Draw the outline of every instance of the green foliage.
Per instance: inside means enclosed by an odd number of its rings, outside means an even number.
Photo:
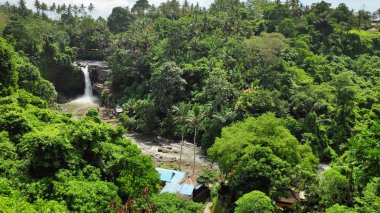
[[[329,207],[336,203],[341,203],[343,204],[348,203],[350,198],[347,192],[349,189],[349,183],[348,179],[337,171],[333,169],[331,169],[324,172],[321,179],[320,184],[322,203],[327,207]]]
[[[114,7],[111,14],[108,18],[107,24],[111,32],[115,33],[114,34],[126,31],[129,25],[134,21],[134,17],[130,11],[126,8],[118,7]]]
[[[155,204],[156,210],[157,208],[157,213],[175,212],[188,213],[186,212],[191,213],[195,212],[198,213],[203,212],[204,208],[202,204],[196,203],[177,196],[175,194],[163,193],[164,194],[155,195],[153,196],[151,201],[154,206]]]
[[[185,80],[181,78],[182,70],[173,62],[167,62],[154,71],[152,75],[151,80],[152,96],[157,108],[158,112],[164,113],[168,110],[172,108],[173,103],[181,97],[184,85],[187,84]]]
[[[358,199],[358,203],[361,205],[358,208],[360,212],[376,212],[380,211],[380,178],[378,177],[377,177],[367,184],[366,188],[363,193],[363,197]]]
[[[213,111],[218,112],[219,112],[226,107],[229,107],[229,103],[231,102],[233,96],[233,92],[232,85],[228,82],[227,77],[226,71],[221,69],[216,68],[211,71],[209,75],[210,75],[206,81],[204,89],[204,95],[210,100],[208,101],[211,105]]]
[[[26,64],[19,65],[19,89],[23,89],[32,94],[41,98],[50,103],[54,102],[56,100],[57,94],[54,87],[51,83],[46,80],[42,78],[38,68],[29,63],[24,63]]]
[[[47,201],[39,199],[33,203],[30,203],[26,201],[23,197],[17,196],[9,197],[0,195],[0,204],[2,211],[12,213],[22,212],[33,213],[42,212],[53,213],[57,212],[58,213],[67,213],[69,212],[64,204],[56,201]]]
[[[220,175],[220,171],[219,173],[218,170],[204,169],[201,171],[201,175],[197,178],[197,182],[200,183],[216,183],[218,180]]]
[[[146,0],[137,0],[133,7],[132,8],[132,12],[136,12],[140,14],[146,12],[144,11],[150,8],[149,2]]]
[[[51,102],[55,101],[57,95],[54,86],[49,82],[42,78],[40,72],[36,67],[26,61],[28,60],[22,57],[21,57],[14,52],[12,47],[7,44],[4,40],[0,38],[1,58],[1,71],[0,76],[3,82],[0,82],[1,92],[5,95],[9,95],[7,87],[12,87],[16,89],[18,88],[23,89],[30,93],[39,97],[51,103]]]
[[[356,213],[357,211],[355,209],[347,207],[348,206],[338,204],[334,204],[334,205],[326,209],[326,213]]]
[[[331,211],[348,211],[370,212],[377,209],[375,187],[379,172],[378,125],[380,118],[380,71],[379,11],[371,12],[363,10],[353,11],[343,3],[332,9],[330,2],[321,2],[306,6],[297,1],[248,0],[243,3],[235,0],[217,0],[207,10],[189,2],[167,1],[155,7],[145,0],[138,0],[132,9],[116,7],[107,21],[102,18],[94,19],[85,13],[85,6],[61,5],[55,7],[41,3],[36,7],[37,13],[27,9],[24,0],[16,6],[5,4],[0,7],[0,29],[4,38],[0,40],[0,148],[0,173],[6,193],[1,199],[10,201],[8,211],[16,211],[13,203],[18,203],[31,211],[45,211],[55,204],[52,190],[54,181],[63,184],[71,181],[99,184],[112,182],[117,188],[109,187],[109,194],[117,193],[123,202],[138,200],[137,209],[152,210],[148,204],[150,194],[157,191],[158,177],[149,158],[143,157],[136,147],[121,137],[124,131],[120,128],[116,130],[101,122],[98,113],[92,109],[83,119],[75,120],[66,115],[59,115],[45,108],[55,100],[54,86],[60,95],[72,97],[83,92],[83,74],[71,64],[77,57],[85,59],[109,60],[112,95],[109,96],[109,103],[123,105],[122,123],[128,128],[145,133],[172,136],[192,137],[205,151],[210,147],[210,156],[218,163],[225,176],[225,184],[220,184],[220,199],[227,209],[233,209],[234,202],[245,193],[258,189],[264,191],[274,199],[291,190],[305,190],[309,198],[296,209],[306,212]],[[315,166],[318,161],[318,156],[324,164],[333,161],[332,166],[337,173],[323,175],[321,180],[315,177]],[[174,108],[180,106],[179,102],[194,106],[187,116]],[[19,198],[16,193],[21,192],[26,198]],[[53,82],[54,87],[41,77]],[[87,10],[92,11],[94,7],[90,5]],[[36,206],[41,201],[41,208]]]
[[[12,87],[17,88],[18,74],[16,70],[16,65],[15,54],[12,47],[6,43],[5,39],[0,38],[0,80],[0,87],[1,95],[7,95],[7,89],[8,87]]]
[[[245,115],[253,115],[255,116],[260,115],[266,112],[272,111],[273,112],[280,112],[281,114],[281,104],[278,98],[278,94],[275,93],[277,92],[271,92],[267,90],[262,90],[249,89],[242,91],[236,103],[235,108],[238,111]]]
[[[156,107],[151,99],[146,99],[144,100],[130,101],[125,105],[123,105],[123,107],[131,116],[124,115],[123,119],[126,126],[130,128],[135,129],[144,133],[150,133],[155,131],[155,130],[158,126],[159,120],[156,114]]]
[[[312,171],[316,164],[317,160],[310,149],[304,149],[310,145],[300,145],[297,140],[284,126],[284,121],[275,117],[273,113],[268,113],[256,118],[249,118],[242,122],[237,123],[223,129],[221,137],[216,139],[215,144],[210,148],[208,153],[212,159],[219,163],[219,166],[222,172],[229,176],[229,184],[232,189],[237,191],[242,190],[246,192],[259,189],[268,193],[275,197],[290,184],[291,176],[303,170],[308,171]],[[303,165],[302,168],[294,167],[297,165]]]
[[[74,156],[72,156],[75,152],[74,147],[70,143],[67,137],[65,129],[61,128],[59,129],[53,125],[48,127],[43,128],[39,131],[34,131],[26,134],[20,139],[20,143],[18,145],[18,149],[21,155],[25,158],[30,159],[28,163],[28,167],[32,175],[39,177],[47,176],[52,175],[60,169],[63,168],[67,168],[73,160]]]
[[[96,110],[90,110],[82,119],[74,120],[64,114],[59,114],[46,109],[46,103],[40,99],[20,89],[14,95],[1,98],[0,117],[0,180],[1,190],[0,190],[2,206],[11,212],[50,212],[67,212],[67,210],[78,212],[92,212],[99,210],[106,212],[114,212],[121,202],[143,196],[145,192],[156,193],[158,188],[159,178],[150,158],[142,155],[140,150],[128,140],[122,138],[125,131],[120,127],[116,129],[101,121]],[[17,198],[21,194],[26,198]]]
[[[271,199],[265,195],[265,193],[258,191],[253,191],[244,195],[235,202],[236,204],[235,212],[238,213],[242,213],[259,212],[268,213],[275,212],[275,208],[272,203]]]
[[[54,195],[58,200],[62,200],[66,202],[69,210],[73,212],[95,212],[99,211],[106,212],[114,212],[114,209],[110,208],[112,202],[116,204],[120,203],[120,199],[117,194],[117,187],[113,184],[108,182],[100,181],[81,181],[73,180],[62,183],[55,184],[54,189]]]

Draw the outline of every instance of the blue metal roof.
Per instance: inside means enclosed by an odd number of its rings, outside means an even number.
[[[186,175],[186,173],[182,172],[175,171],[171,181],[172,182],[178,183],[182,181]]]
[[[194,186],[192,185],[187,184],[183,184],[183,185],[179,193],[183,195],[186,195],[191,196],[193,194]]]
[[[178,183],[182,181],[186,174],[185,172],[184,172],[173,170],[164,169],[160,168],[156,168],[160,175],[160,179],[161,181],[170,182]]]
[[[184,184],[180,185],[179,183],[185,178],[186,174],[185,172],[178,171],[159,168],[156,168],[156,169],[160,175],[160,179],[161,181],[165,181],[166,183],[164,187],[161,191],[160,193],[164,193],[166,192],[175,194],[178,193],[183,195],[192,196],[194,188],[194,186],[189,184]]]
[[[172,179],[174,175],[175,174],[171,171],[169,170],[159,169],[161,168],[156,168],[156,169],[160,175],[160,179],[161,181],[170,182]]]
[[[174,193],[174,194],[178,192],[179,190],[180,192],[181,187],[182,186],[177,183],[167,183],[163,189],[162,189],[160,193],[168,192],[169,193]]]

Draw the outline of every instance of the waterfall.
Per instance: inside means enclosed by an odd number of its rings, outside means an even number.
[[[93,94],[91,82],[88,69],[88,65],[85,67],[81,67],[81,69],[84,75],[85,81],[85,87],[84,96],[82,96],[88,98],[93,99]]]
[[[87,64],[86,67],[81,67],[81,70],[83,73],[85,81],[85,87],[84,94],[80,97],[72,101],[74,103],[78,103],[87,105],[88,104],[93,104],[98,101],[98,98],[95,96],[93,94],[91,80],[90,78],[88,69],[89,67]]]
[[[90,76],[89,75],[89,66],[87,63],[86,67],[80,67],[82,72],[84,76],[85,83],[85,87],[84,94],[66,104],[66,111],[71,113],[75,115],[73,118],[77,118],[81,116],[85,113],[91,108],[98,108],[100,103],[98,97],[93,94],[93,93]]]

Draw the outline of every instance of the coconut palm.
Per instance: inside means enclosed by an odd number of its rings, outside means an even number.
[[[40,8],[43,14],[48,10],[48,7],[46,3],[41,3]]]
[[[188,122],[189,118],[190,105],[185,103],[181,103],[177,106],[173,106],[173,110],[175,113],[174,123],[180,124],[182,126],[181,133],[181,148],[180,152],[179,169],[181,169],[182,159],[183,148],[184,140],[184,136]]]
[[[85,8],[84,4],[81,4],[79,8],[79,13],[83,14],[82,15],[82,16],[85,15],[86,15],[86,6]]]
[[[49,11],[51,12],[52,20],[54,15],[55,18],[55,12],[57,8],[56,4],[54,3],[50,6]]]
[[[193,174],[195,170],[195,165],[196,147],[196,143],[197,131],[200,129],[204,129],[202,126],[202,122],[206,115],[206,111],[201,110],[198,104],[196,104],[198,103],[194,104],[193,109],[192,109],[188,120],[189,124],[194,130],[194,139],[193,137],[194,143],[194,151],[193,170]]]
[[[19,0],[18,5],[19,5],[19,9],[24,11],[25,10],[27,9],[25,0]]]
[[[73,5],[72,9],[75,17],[77,17],[79,12],[79,7],[77,5]]]
[[[40,13],[40,9],[41,5],[39,0],[35,0],[34,5],[36,9],[38,14]]]
[[[93,4],[91,2],[90,5],[88,7],[89,12],[91,13],[95,8]]]

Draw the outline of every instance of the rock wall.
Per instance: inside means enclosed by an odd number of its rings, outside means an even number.
[[[53,83],[59,95],[59,102],[64,102],[68,99],[74,98],[83,93],[85,85],[84,82],[84,77],[82,72],[80,68],[72,65],[68,66],[64,66],[53,63],[47,63],[43,64],[40,64],[39,68],[43,77]]]
[[[88,65],[89,67],[89,72],[92,84],[94,85],[96,83],[103,83],[107,81],[107,76],[109,71],[108,64],[106,61],[76,61],[76,64],[83,67]]]

